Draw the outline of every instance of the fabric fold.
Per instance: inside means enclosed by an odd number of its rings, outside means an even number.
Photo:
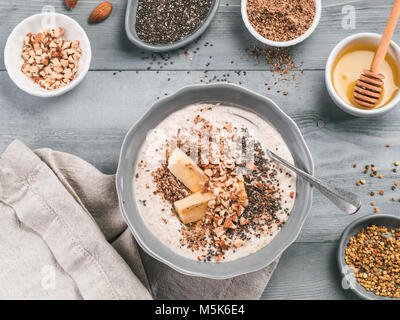
[[[3,193],[2,200],[13,209],[20,222],[35,232],[45,241],[58,263],[71,277],[75,282],[81,294],[84,299],[130,299],[151,298],[150,294],[141,283],[132,273],[128,266],[106,240],[94,220],[64,187],[46,164],[19,141],[15,141],[7,149],[0,160],[1,177],[7,177],[1,181]],[[7,179],[14,181],[12,188],[8,188]],[[20,156],[16,162],[16,153]]]

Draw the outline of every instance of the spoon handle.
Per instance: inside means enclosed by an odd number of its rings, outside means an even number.
[[[361,205],[361,200],[353,193],[347,191],[341,188],[334,186],[327,182],[313,176],[296,167],[272,152],[267,149],[267,152],[270,156],[273,159],[284,165],[286,167],[293,171],[311,184],[316,188],[323,194],[334,204],[340,209],[344,212],[348,214],[354,214],[360,209]]]
[[[390,44],[392,38],[400,15],[400,0],[395,0],[394,4],[392,9],[386,26],[383,34],[378,48],[372,63],[370,70],[374,73],[379,74],[381,67],[382,63],[384,60]]]

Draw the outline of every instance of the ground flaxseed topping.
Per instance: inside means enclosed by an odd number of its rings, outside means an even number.
[[[350,239],[345,252],[345,262],[354,270],[357,281],[367,290],[372,292],[377,295],[387,297],[400,298],[400,228],[390,230],[383,226],[378,226],[372,225],[363,229]]]
[[[255,31],[265,38],[271,40],[280,42],[292,40],[297,38],[306,32],[312,25],[316,11],[314,0],[247,0],[247,11],[249,20]]]
[[[176,42],[182,39],[186,36],[192,33],[197,29],[207,16],[212,4],[212,0],[139,0],[136,15],[136,31],[140,39],[151,44],[164,44]]]

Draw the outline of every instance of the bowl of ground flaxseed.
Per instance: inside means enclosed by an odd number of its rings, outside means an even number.
[[[125,22],[125,27],[128,39],[137,46],[143,49],[158,52],[162,52],[174,50],[186,45],[198,38],[207,28],[210,24],[218,10],[219,0],[128,0]]]
[[[321,14],[321,0],[265,0],[261,1],[257,0],[242,0],[241,5],[241,10],[242,18],[246,27],[255,38],[264,44],[275,47],[287,47],[295,45],[303,41],[311,35],[316,28],[319,22]]]

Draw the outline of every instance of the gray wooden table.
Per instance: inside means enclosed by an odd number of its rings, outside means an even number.
[[[385,196],[374,196],[381,212],[399,214],[400,202],[391,202],[392,195],[399,197],[400,192],[390,191],[397,174],[392,172],[392,163],[400,158],[400,111],[396,109],[381,117],[374,119],[354,118],[339,110],[328,97],[324,82],[324,68],[329,52],[339,40],[355,32],[382,32],[394,0],[323,0],[323,10],[320,24],[315,32],[308,40],[292,49],[295,61],[303,63],[304,75],[298,74],[299,85],[292,82],[274,84],[275,80],[268,67],[245,55],[241,56],[245,48],[254,43],[241,21],[239,0],[222,0],[217,16],[202,38],[187,47],[189,55],[180,50],[169,53],[169,60],[165,62],[160,55],[142,52],[129,43],[124,32],[124,17],[126,0],[112,0],[114,7],[111,17],[99,25],[90,25],[86,22],[91,11],[100,1],[96,0],[78,1],[77,7],[70,13],[64,6],[62,0],[45,1],[41,0],[0,0],[0,44],[2,50],[12,28],[24,18],[41,11],[42,5],[51,4],[59,12],[68,14],[82,25],[91,40],[93,55],[91,70],[82,84],[72,91],[58,98],[44,100],[30,96],[19,90],[9,79],[3,63],[3,50],[0,51],[0,153],[14,139],[20,139],[31,148],[48,147],[73,153],[87,160],[106,173],[115,173],[119,151],[125,132],[147,109],[158,98],[175,91],[183,85],[205,82],[204,71],[208,70],[207,77],[214,82],[223,79],[242,85],[272,98],[292,117],[300,128],[314,157],[316,174],[361,195],[364,205],[358,216],[373,214],[368,191],[385,189]],[[343,215],[316,191],[312,210],[297,241],[284,253],[280,263],[263,295],[262,299],[353,299],[353,294],[341,288],[341,278],[337,270],[335,257],[338,239],[344,227],[357,217]],[[355,183],[362,175],[362,165],[373,162],[385,176],[384,180],[368,177],[366,186],[356,187]],[[342,7],[350,4],[356,8],[356,30],[342,29]],[[395,41],[400,42],[400,32],[396,32]],[[272,89],[268,92],[265,83],[271,84]],[[238,76],[233,70],[245,70]],[[359,163],[357,170],[352,167],[353,163]],[[384,147],[388,143],[392,144],[391,148]],[[289,91],[285,97],[282,91]]]

